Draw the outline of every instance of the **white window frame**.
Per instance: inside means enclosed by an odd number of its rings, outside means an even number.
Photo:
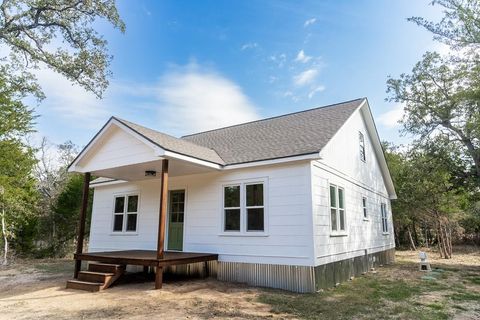
[[[387,204],[384,202],[382,202],[380,206],[381,216],[382,233],[385,235],[387,235],[389,234],[388,221],[388,217]]]
[[[359,154],[361,161],[366,162],[366,153],[365,140],[365,136],[360,130],[359,132]]]
[[[111,235],[138,235],[139,220],[140,204],[140,192],[133,192],[131,193],[121,193],[113,195],[113,203],[111,225],[110,232],[111,230]],[[128,196],[138,196],[137,207],[137,212],[127,212],[128,204]],[[126,231],[128,216],[128,214],[136,214],[137,216],[136,222],[135,231]],[[121,197],[125,197],[123,212],[121,213],[115,213],[115,209],[116,199]],[[123,215],[122,227],[122,231],[114,231],[115,215]]]
[[[268,185],[268,181],[265,177],[261,179],[253,179],[228,182],[221,185],[221,214],[220,236],[268,236]],[[263,208],[264,222],[264,227],[263,231],[251,230],[253,231],[247,231],[247,209],[253,209],[255,208]],[[246,201],[246,185],[263,184],[263,206],[247,206]],[[240,209],[240,231],[225,231],[225,209]],[[230,187],[232,186],[240,186],[240,207],[225,207],[225,198],[224,191],[226,187]]]
[[[366,196],[362,196],[362,212],[364,222],[369,220],[368,213],[368,200]]]
[[[330,183],[328,189],[329,209],[328,214],[329,219],[330,231],[332,236],[347,236],[347,216],[345,196],[345,188],[336,184]],[[335,208],[336,214],[337,229],[333,231],[332,227],[331,210]],[[331,187],[335,187],[335,195],[336,205],[334,208],[332,205],[330,189]],[[343,210],[344,220],[344,230],[340,230],[340,211]],[[339,208],[339,192],[340,188],[343,192],[343,208]]]

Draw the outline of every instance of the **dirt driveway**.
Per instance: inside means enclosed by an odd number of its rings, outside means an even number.
[[[24,263],[19,267],[0,271],[0,319],[143,319],[147,318],[176,319],[230,319],[289,318],[287,315],[270,314],[270,306],[255,301],[259,290],[241,285],[224,283],[209,279],[172,279],[166,282],[162,290],[153,290],[153,282],[142,281],[141,277],[131,277],[127,282],[97,293],[91,293],[65,289],[65,281],[71,277],[70,268],[71,262],[58,261],[38,263],[31,267],[26,267]]]

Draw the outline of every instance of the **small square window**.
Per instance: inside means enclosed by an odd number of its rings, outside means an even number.
[[[116,196],[115,199],[114,207],[113,228],[113,232],[133,232],[137,230],[138,205],[139,197],[138,195],[127,195],[125,196]]]
[[[263,182],[257,182],[255,183],[240,183],[236,185],[228,185],[223,187],[223,232],[234,232],[245,235],[249,232],[265,232],[265,217],[266,213],[265,204],[265,186]]]

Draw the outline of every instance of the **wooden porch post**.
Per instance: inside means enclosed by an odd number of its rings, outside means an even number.
[[[89,191],[89,187],[91,176],[90,171],[84,174],[83,194],[82,197],[82,203],[80,212],[80,216],[79,225],[77,229],[77,242],[76,255],[83,253],[83,247],[85,228],[86,215],[87,211],[88,203]],[[81,268],[81,260],[77,259],[75,261],[74,278],[76,279]]]
[[[161,183],[160,196],[160,201],[159,218],[158,231],[157,254],[157,259],[159,260],[163,258],[164,254],[165,229],[167,213],[168,189],[168,160],[164,159],[162,162]],[[155,289],[159,289],[162,288],[163,276],[163,267],[157,265],[157,269],[155,281]]]

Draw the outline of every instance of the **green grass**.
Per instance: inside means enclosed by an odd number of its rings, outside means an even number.
[[[417,278],[402,280],[393,280],[380,276],[370,274],[342,284],[338,287],[314,294],[294,294],[270,290],[266,290],[257,298],[260,302],[270,305],[272,312],[290,314],[303,319],[350,319],[354,318],[367,319],[420,319],[425,320],[450,319],[454,313],[469,311],[468,303],[475,301],[480,301],[480,285],[477,292],[473,292],[460,282],[465,280],[472,285],[479,285],[480,274],[449,269],[444,271],[432,272],[429,280],[423,280],[420,274]],[[394,268],[405,268],[405,264],[391,267]]]
[[[451,295],[450,298],[455,301],[480,301],[480,294],[471,292],[458,292]]]

